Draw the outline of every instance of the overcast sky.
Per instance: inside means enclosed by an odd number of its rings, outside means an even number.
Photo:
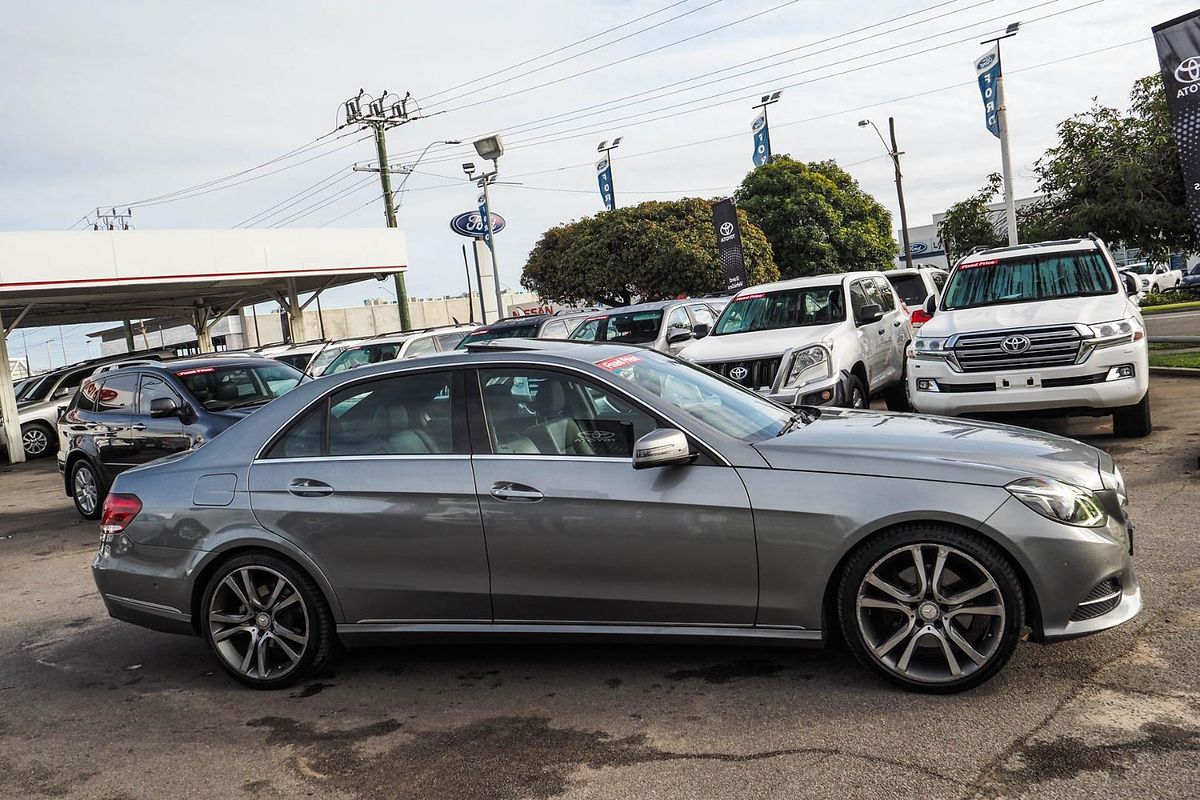
[[[598,141],[624,135],[614,160],[617,202],[729,194],[751,166],[751,104],[761,93],[784,87],[782,100],[770,109],[773,150],[806,160],[835,158],[896,215],[892,169],[876,136],[855,123],[868,116],[885,129],[888,115],[896,117],[911,226],[975,190],[1000,164],[998,141],[986,131],[972,61],[986,49],[977,43],[1012,20],[1024,22],[1020,35],[1004,43],[1004,61],[1018,196],[1035,191],[1030,167],[1054,140],[1055,124],[1092,101],[1123,106],[1133,80],[1158,70],[1149,27],[1193,9],[1187,0],[494,0],[486,3],[231,2],[8,2],[0,37],[0,230],[66,229],[98,205],[135,203],[236,173],[311,143],[334,129],[340,103],[359,90],[410,92],[428,117],[389,132],[392,157],[406,164],[429,142],[502,132],[511,149],[500,161],[502,176],[525,185],[494,188],[493,207],[509,221],[496,243],[502,282],[517,288],[524,258],[545,228],[601,210],[593,165]],[[373,227],[384,223],[378,187],[349,166],[374,158],[373,144],[343,129],[302,153],[236,179],[245,183],[185,199],[133,209],[137,228],[220,228],[238,224],[315,184],[314,193],[260,223],[299,226]],[[462,176],[463,147],[433,147],[407,183],[399,216],[409,244],[408,290],[417,298],[464,291],[460,238],[448,229],[448,218],[473,206],[477,191]],[[325,308],[389,295],[391,283],[370,282],[329,292]],[[45,366],[48,331],[28,332],[33,367]],[[84,357],[83,327],[67,330],[68,356]],[[505,68],[593,36],[590,40],[516,68]]]

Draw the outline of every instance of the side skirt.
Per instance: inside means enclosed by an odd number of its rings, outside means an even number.
[[[571,641],[641,642],[650,641],[702,643],[755,644],[773,646],[821,647],[824,643],[823,631],[783,627],[694,626],[682,625],[640,625],[560,623],[484,623],[414,622],[372,620],[353,624],[337,625],[338,636],[348,645],[392,644],[405,640],[452,641],[456,640],[485,641]]]

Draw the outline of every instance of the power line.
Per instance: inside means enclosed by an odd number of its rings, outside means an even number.
[[[250,227],[257,223],[264,222],[268,219],[279,214],[298,203],[352,176],[353,172],[347,172],[345,167],[340,167],[334,173],[284,199],[255,215],[232,226],[233,228]]]
[[[367,202],[357,206],[319,225],[318,227],[326,227],[334,222],[338,221],[351,214],[374,203],[383,198],[383,194],[381,193],[367,201]]]
[[[297,211],[285,218],[274,223],[267,227],[276,228],[284,227],[294,222],[320,210],[343,198],[359,192],[375,181],[374,176],[369,175],[362,178],[350,186],[337,192],[330,196]]]
[[[657,15],[685,3],[690,0],[677,0],[664,7],[613,27],[517,63],[433,93],[425,95],[425,100],[445,94],[475,83],[494,80],[496,76],[535,62],[552,55],[559,53],[641,21]],[[623,37],[605,45],[614,44],[628,37]],[[591,51],[586,51],[571,57],[577,57]],[[546,66],[552,66],[562,62],[564,59]],[[636,35],[649,29],[645,29],[630,35]],[[694,13],[702,8],[687,13]],[[680,17],[673,17],[669,22]]]

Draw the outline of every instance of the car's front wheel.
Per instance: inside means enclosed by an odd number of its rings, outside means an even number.
[[[1148,391],[1136,405],[1116,409],[1113,414],[1113,431],[1116,436],[1126,438],[1140,438],[1148,436],[1152,431],[1152,423],[1149,392]]]
[[[992,678],[1015,652],[1024,623],[1024,600],[1019,580],[1011,564],[994,545],[976,536],[948,527],[921,524],[905,526],[875,538],[853,555],[842,574],[838,589],[839,617],[844,636],[858,659],[873,672],[907,689],[926,693],[950,693],[970,689]]]
[[[31,459],[41,458],[50,455],[54,434],[45,424],[34,422],[21,426],[21,436],[22,444],[26,458]]]
[[[93,466],[87,460],[79,460],[71,467],[70,476],[70,482],[74,504],[79,514],[86,519],[93,520],[100,518],[105,494],[104,489]]]
[[[334,620],[320,589],[310,577],[288,560],[266,553],[255,552],[237,556],[219,567],[208,582],[201,604],[201,626],[208,645],[222,667],[237,680],[254,688],[269,689],[286,686],[324,666],[332,654],[335,636]]]

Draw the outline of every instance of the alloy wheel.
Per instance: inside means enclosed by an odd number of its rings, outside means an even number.
[[[234,671],[249,678],[261,680],[282,678],[297,667],[309,646],[310,632],[309,611],[302,596],[290,580],[275,570],[261,566],[248,565],[237,568],[225,576],[212,595],[208,611],[209,632],[214,647],[219,655]]]
[[[38,457],[45,453],[49,446],[49,438],[46,432],[42,428],[34,426],[29,428],[22,432],[22,439],[23,447],[27,456],[32,457]]]
[[[95,477],[90,467],[80,463],[75,470],[72,482],[73,494],[76,503],[80,511],[86,516],[95,512],[99,498],[99,492]]]
[[[1005,630],[1005,598],[995,578],[979,561],[954,546],[938,543],[911,544],[892,550],[873,564],[860,583],[855,604],[858,627],[869,654],[886,669],[907,680],[930,684],[959,681],[986,667],[998,655]]]

